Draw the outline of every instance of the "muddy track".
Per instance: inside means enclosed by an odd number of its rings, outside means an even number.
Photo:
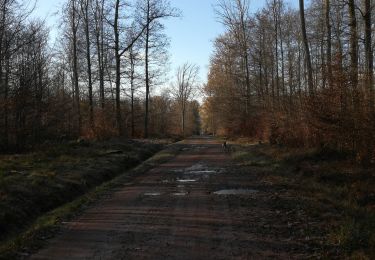
[[[180,153],[173,159],[154,168],[113,192],[112,196],[101,201],[72,222],[65,223],[60,234],[48,242],[48,246],[32,256],[32,259],[262,259],[267,258],[274,259],[307,258],[312,256],[305,247],[303,242],[291,238],[289,225],[279,216],[280,212],[273,209],[273,195],[276,191],[261,182],[259,176],[265,173],[256,171],[245,174],[237,171],[228,154],[223,151],[219,142],[210,138],[195,138],[185,141]]]

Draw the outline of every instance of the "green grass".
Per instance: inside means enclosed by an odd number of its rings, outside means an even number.
[[[100,194],[129,177],[129,173],[124,172],[154,154],[161,149],[163,145],[144,142],[135,142],[130,144],[125,140],[113,140],[107,142],[95,143],[83,146],[75,145],[65,145],[61,148],[52,147],[47,150],[21,155],[14,155],[0,156],[0,256],[6,256],[13,253],[26,244],[37,244],[37,237],[49,232],[63,219],[71,217],[78,209],[96,199]],[[139,174],[156,163],[169,159],[174,153],[173,149],[167,149],[133,170],[130,174]],[[116,154],[108,153],[108,151],[119,151],[123,152]],[[111,181],[115,176],[121,176]]]

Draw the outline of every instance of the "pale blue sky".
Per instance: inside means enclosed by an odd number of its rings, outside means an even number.
[[[223,30],[222,25],[218,22],[214,12],[213,7],[217,2],[217,0],[171,0],[171,6],[181,9],[183,17],[179,18],[175,18],[165,21],[166,29],[166,34],[171,38],[171,46],[170,50],[171,56],[171,70],[172,76],[177,66],[186,62],[197,63],[201,69],[201,80],[205,82],[209,63],[209,58],[212,52],[213,41]],[[54,14],[64,0],[38,0],[36,11],[35,15],[46,19],[52,30],[51,36],[55,36],[53,30],[58,26],[57,22],[57,18]],[[251,3],[251,10],[253,12],[262,7],[266,2],[266,0],[253,0]],[[289,1],[295,6],[298,1],[296,0]]]
[[[187,61],[198,64],[201,70],[201,81],[206,81],[210,55],[211,55],[213,46],[213,41],[218,35],[224,31],[223,27],[218,21],[213,7],[219,2],[216,0],[171,0],[171,4],[175,7],[179,8],[182,12],[182,17],[169,20],[166,23],[167,33],[171,39],[171,52],[172,70]],[[254,12],[265,4],[267,0],[253,0],[251,3],[251,10]]]

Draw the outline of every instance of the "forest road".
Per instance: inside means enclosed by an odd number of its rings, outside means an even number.
[[[256,172],[246,174],[236,170],[235,163],[231,161],[229,154],[223,151],[220,141],[209,137],[195,137],[174,145],[181,146],[179,154],[168,162],[161,164],[113,191],[113,195],[102,200],[73,221],[64,224],[61,233],[49,241],[47,246],[32,256],[31,259],[268,259],[281,259],[304,258],[303,252],[295,249],[304,247],[287,238],[283,239],[273,233],[265,223],[270,222],[277,226],[279,217],[272,209],[267,201],[271,194],[259,180]]]

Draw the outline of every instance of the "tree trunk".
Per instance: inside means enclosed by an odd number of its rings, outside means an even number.
[[[9,99],[8,101],[9,89],[9,82],[10,64],[9,59],[7,56],[6,61],[5,75],[4,86],[4,97],[5,101],[4,106],[4,146],[6,150],[9,148],[9,111],[8,107]]]
[[[364,20],[365,24],[365,43],[366,65],[366,87],[368,88],[369,98],[369,102],[370,110],[371,112],[374,108],[374,98],[373,77],[373,58],[372,41],[371,20],[371,0],[364,0],[365,10]]]
[[[135,63],[133,51],[134,50],[130,49],[130,57],[131,73],[130,77],[131,95],[131,135],[134,139],[135,135],[135,119],[134,102],[134,94],[135,88],[134,83],[135,67]]]
[[[102,109],[104,109],[105,105],[104,81],[104,60],[103,62],[104,52],[103,48],[104,44],[104,31],[103,22],[104,16],[103,18],[104,1],[101,2],[101,6],[99,6],[99,2],[100,1],[96,0],[96,33],[95,31],[96,38],[97,58],[98,62],[99,82],[99,88],[100,104]]]
[[[305,51],[307,71],[308,77],[308,88],[309,94],[311,97],[314,93],[313,80],[312,69],[310,53],[308,41],[307,36],[305,23],[304,6],[304,0],[299,0],[300,13],[301,27]]]
[[[91,46],[90,41],[89,20],[88,13],[89,1],[91,0],[86,0],[84,4],[85,5],[82,9],[84,15],[85,23],[85,28],[86,48],[86,53],[87,67],[88,81],[89,101],[89,115],[90,127],[93,128],[94,126],[94,121],[93,100],[93,91],[92,78],[91,57]]]
[[[77,121],[78,127],[77,131],[79,136],[81,133],[81,122],[80,103],[79,82],[78,68],[78,64],[77,37],[77,27],[76,14],[75,1],[77,0],[73,0],[72,3],[72,31],[73,37],[72,41],[73,47],[73,76],[74,84],[75,100],[77,112]]]
[[[350,81],[352,89],[353,95],[353,102],[354,110],[360,109],[359,108],[359,99],[358,101],[359,96],[358,89],[358,39],[357,24],[357,20],[355,14],[355,5],[354,0],[349,0],[348,5],[349,3],[349,19],[350,37],[349,42],[350,48],[349,46],[350,66]]]
[[[3,79],[3,66],[5,54],[3,48],[3,39],[5,35],[5,31],[6,11],[6,5],[7,1],[5,0],[3,4],[2,13],[2,17],[0,27],[1,25],[0,38],[0,91],[2,91],[1,87],[2,88],[4,88],[4,98],[2,106],[3,111],[4,115],[4,130],[2,140],[1,140],[4,147],[4,151],[8,149],[8,117],[7,113],[8,92],[7,87]]]
[[[358,148],[358,141],[360,134],[358,129],[359,127],[358,123],[359,109],[359,104],[358,81],[358,45],[357,28],[357,24],[355,12],[355,5],[354,0],[349,0],[348,4],[349,6],[349,19],[350,37],[349,42],[350,48],[349,46],[350,64],[350,81],[352,89],[352,95],[353,99],[352,102],[354,114],[353,123],[354,127],[352,127],[352,139],[353,149]]]
[[[149,73],[149,40],[150,28],[149,24],[150,16],[150,0],[147,0],[147,17],[146,34],[145,45],[146,43],[145,50],[145,79],[146,87],[145,108],[145,112],[144,133],[144,138],[148,138],[148,134],[149,108],[149,94],[150,90]]]
[[[119,10],[120,0],[117,0],[116,3],[115,12],[114,27],[115,45],[114,49],[115,53],[116,71],[115,89],[116,95],[115,93],[116,99],[116,121],[119,135],[122,135],[122,129],[121,108],[120,92],[121,76],[121,56],[119,52],[119,31],[118,26],[119,14]]]
[[[280,93],[279,74],[279,68],[278,41],[278,23],[279,23],[277,15],[277,9],[276,11],[277,5],[276,0],[274,0],[273,4],[274,26],[275,47],[275,57],[276,75],[276,88],[277,104],[278,108],[280,104]]]
[[[278,19],[278,30],[280,41],[280,45],[281,63],[281,80],[282,86],[283,100],[286,96],[285,77],[285,72],[284,53],[284,46],[282,29],[281,20],[281,4],[280,0],[278,0],[278,13],[277,11]]]
[[[332,38],[330,18],[330,0],[325,0],[325,22],[327,34],[326,36],[327,38],[327,70],[328,86],[331,87],[332,85],[332,47],[331,38]]]
[[[350,48],[349,50],[351,67],[350,70],[350,78],[352,89],[354,93],[354,101],[356,107],[358,101],[357,99],[358,94],[357,92],[358,78],[358,45],[357,28],[357,24],[355,12],[355,5],[354,0],[349,0],[349,4],[350,24],[349,23],[350,31]]]

